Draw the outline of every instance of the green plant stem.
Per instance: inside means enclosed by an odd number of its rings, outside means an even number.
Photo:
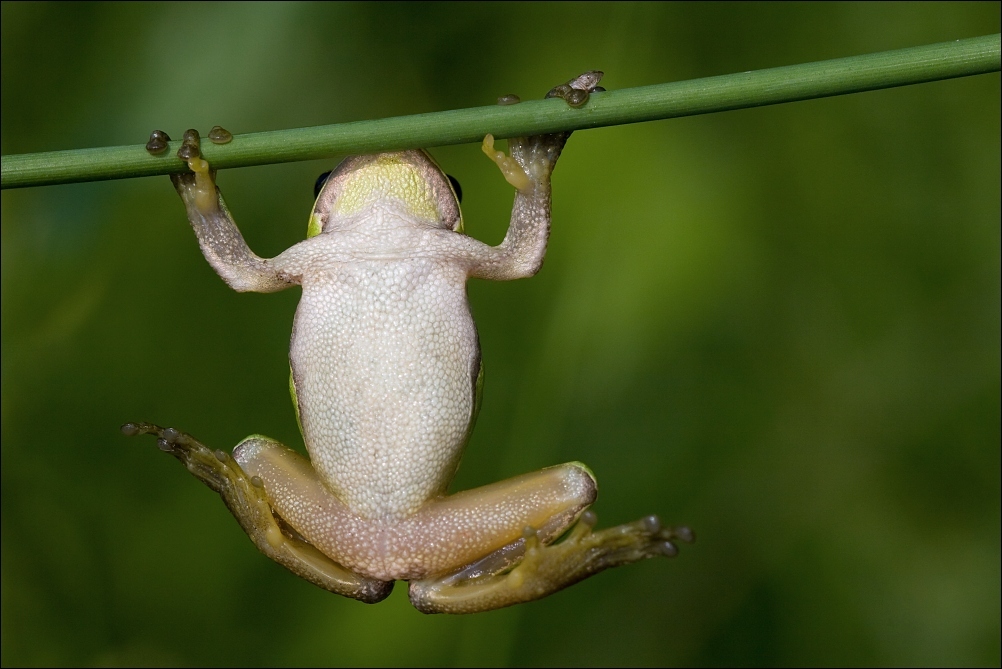
[[[509,106],[490,106],[322,126],[236,135],[231,143],[217,146],[203,140],[203,155],[217,169],[476,142],[489,133],[501,138],[665,119],[853,93],[992,72],[1000,70],[1000,34],[950,42],[837,59],[594,94],[584,108],[572,109],[561,99],[535,100]],[[174,154],[181,144],[176,140],[162,156],[149,155],[144,144],[2,156],[2,189],[166,174],[185,170],[187,165]]]

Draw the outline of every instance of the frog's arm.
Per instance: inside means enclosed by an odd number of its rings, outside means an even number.
[[[545,253],[550,229],[551,211],[551,194],[550,177],[563,148],[571,132],[561,132],[528,137],[513,138],[509,140],[510,157],[495,149],[493,135],[486,135],[483,144],[483,152],[496,163],[508,182],[517,189],[508,231],[502,243],[496,247],[469,244],[465,253],[469,266],[468,275],[483,279],[506,280],[529,277],[540,270]],[[586,103],[589,94],[601,89],[598,85],[602,72],[591,71],[553,89],[546,97],[564,97],[573,107]]]
[[[558,133],[510,140],[511,157],[493,149],[493,137],[489,134],[484,141],[484,152],[496,162],[508,181],[517,189],[508,231],[502,243],[495,247],[474,243],[468,243],[467,259],[469,276],[494,280],[509,280],[533,276],[541,267],[545,253],[550,229],[550,174],[570,133]]]
[[[188,217],[206,259],[223,280],[235,290],[241,292],[275,292],[299,283],[299,277],[280,256],[275,259],[264,259],[253,253],[246,243],[235,223],[214,181],[214,172],[202,158],[188,160],[193,171],[171,175],[171,180],[185,205]]]

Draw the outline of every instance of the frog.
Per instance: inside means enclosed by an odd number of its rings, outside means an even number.
[[[458,186],[424,149],[348,157],[320,180],[305,239],[273,258],[259,258],[246,244],[215,183],[215,172],[200,154],[198,132],[188,130],[179,153],[190,170],[170,175],[207,262],[234,291],[270,293],[301,285],[290,345],[290,394],[308,456],[258,433],[245,438],[230,452],[212,449],[185,432],[148,423],[126,423],[123,433],[156,435],[157,444],[218,494],[261,553],[325,590],[371,604],[387,598],[397,580],[407,582],[410,602],[421,613],[472,614],[540,599],[607,569],[657,556],[676,556],[679,543],[694,540],[689,527],[668,527],[655,516],[595,531],[596,475],[580,461],[559,464],[475,489],[447,494],[481,407],[484,375],[478,336],[465,289],[469,278],[503,281],[532,277],[541,269],[551,228],[551,174],[571,132],[509,138],[509,154],[495,148],[492,134],[481,145],[516,193],[505,240],[492,247],[465,234]],[[579,109],[599,88],[602,72],[589,71],[547,93]],[[517,104],[517,96],[504,96],[498,104]]]

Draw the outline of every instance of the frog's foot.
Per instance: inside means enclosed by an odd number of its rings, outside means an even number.
[[[571,131],[508,139],[510,156],[494,148],[494,137],[488,133],[483,142],[482,151],[496,163],[507,181],[521,193],[528,195],[534,192],[548,192],[550,176]],[[606,90],[597,85],[604,74],[600,71],[590,71],[552,89],[545,97],[562,97],[571,107],[580,107],[586,103],[591,93]],[[517,96],[504,96],[497,102],[503,106],[517,103]]]
[[[495,609],[542,598],[606,569],[657,556],[673,557],[678,553],[677,541],[692,542],[695,535],[686,527],[663,527],[657,516],[649,516],[641,520],[596,532],[592,532],[597,517],[588,510],[561,542],[543,546],[535,530],[527,527],[522,539],[463,569],[447,576],[411,582],[409,593],[412,604],[424,613],[470,613]]]
[[[193,128],[184,132],[182,145],[177,152],[177,157],[187,162],[190,172],[170,174],[171,181],[189,209],[194,208],[203,216],[215,213],[220,209],[220,198],[214,181],[215,173],[201,154],[199,132]]]
[[[196,477],[220,495],[243,529],[262,552],[297,575],[328,591],[369,603],[375,603],[387,597],[392,589],[392,583],[364,577],[348,570],[331,560],[310,544],[303,540],[292,528],[274,513],[261,481],[258,477],[249,477],[231,456],[222,450],[213,451],[190,436],[173,428],[164,428],[148,423],[127,423],[121,427],[125,435],[156,434],[158,447],[178,459]],[[260,441],[278,443],[263,437],[253,436],[244,441]]]

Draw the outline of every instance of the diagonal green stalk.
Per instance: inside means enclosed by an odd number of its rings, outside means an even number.
[[[219,146],[203,141],[203,154],[215,168],[237,167],[475,142],[489,132],[500,138],[649,121],[811,99],[1000,71],[1000,34],[950,42],[790,66],[598,93],[581,109],[570,108],[562,99],[535,100],[509,106],[490,106],[313,127],[236,135],[231,143]],[[149,155],[143,144],[2,156],[2,189],[166,174],[186,170],[186,164],[174,155],[181,142],[176,141],[160,156]]]

